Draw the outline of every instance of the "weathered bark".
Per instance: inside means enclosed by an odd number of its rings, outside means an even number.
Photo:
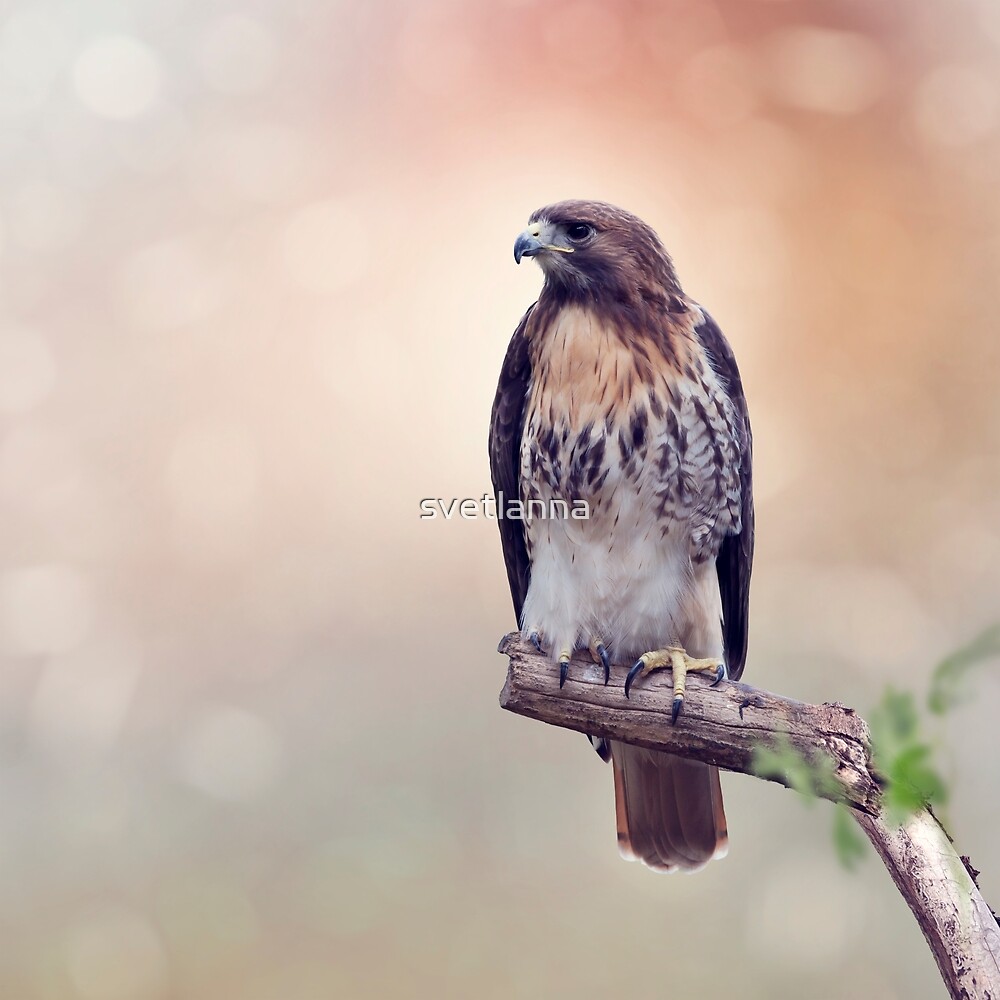
[[[929,809],[921,809],[896,828],[883,818],[854,811],[855,817],[878,853],[918,922],[953,998],[1000,998],[1000,929],[995,916],[982,897],[974,878],[946,832]]]
[[[732,771],[754,774],[754,751],[762,747],[789,747],[834,781],[819,782],[814,790],[820,796],[846,803],[879,854],[918,921],[952,997],[973,1000],[1000,1000],[1000,927],[951,840],[929,809],[920,810],[897,828],[888,823],[881,810],[881,785],[873,767],[869,727],[854,711],[839,704],[810,705],[739,683],[725,681],[713,689],[700,675],[689,675],[684,711],[676,725],[671,725],[672,691],[669,671],[653,675],[632,689],[629,701],[623,695],[626,668],[614,667],[609,685],[603,684],[603,670],[587,658],[574,658],[565,687],[559,689],[557,668],[516,632],[504,637],[499,650],[511,659],[500,701],[502,708],[551,724],[704,761]],[[769,779],[789,784],[783,775],[767,775]]]

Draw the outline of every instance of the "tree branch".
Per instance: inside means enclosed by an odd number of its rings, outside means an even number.
[[[688,678],[684,711],[676,726],[671,724],[672,690],[668,672],[651,675],[624,698],[625,667],[613,667],[610,684],[603,684],[603,670],[586,658],[574,658],[565,687],[560,690],[555,666],[516,632],[502,639],[499,650],[510,658],[507,678],[499,700],[504,709],[557,726],[694,759],[754,776],[754,752],[762,747],[789,748],[834,780],[817,783],[816,794],[847,805],[878,853],[920,925],[952,997],[973,1000],[1000,1000],[1000,926],[980,893],[972,872],[930,809],[922,809],[896,828],[882,814],[880,780],[873,767],[870,734],[866,722],[851,709],[837,703],[811,706],[740,683],[724,682],[715,688],[696,674]],[[768,778],[789,785],[788,775],[773,775]]]

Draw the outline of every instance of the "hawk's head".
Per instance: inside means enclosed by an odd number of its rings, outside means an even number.
[[[536,257],[545,274],[547,284],[570,296],[625,301],[651,296],[679,294],[680,290],[671,260],[653,229],[632,214],[609,204],[595,201],[569,200],[551,205],[533,212],[527,228],[518,237],[514,246],[515,260],[519,263],[522,257]]]

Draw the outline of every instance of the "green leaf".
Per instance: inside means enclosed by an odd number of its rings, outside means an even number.
[[[919,718],[915,698],[911,692],[899,692],[890,687],[884,693],[881,703],[872,713],[870,723],[873,740],[884,754],[891,756],[910,743],[916,738],[919,727]]]
[[[881,702],[871,715],[871,726],[873,753],[876,767],[885,780],[884,805],[888,820],[898,825],[926,804],[940,804],[946,800],[947,790],[944,782],[932,763],[932,747],[921,738],[919,716],[915,698],[911,693],[898,692],[890,688],[886,692]]]
[[[899,823],[926,804],[943,804],[947,798],[947,790],[943,780],[930,763],[931,749],[924,745],[914,745],[897,755],[892,762],[888,774],[889,782],[884,799],[886,812],[892,822]]]
[[[821,753],[810,759],[793,746],[787,735],[780,734],[775,737],[770,746],[760,745],[755,748],[751,765],[752,772],[762,777],[777,778],[810,801],[817,796],[842,798],[842,788],[836,779],[834,761],[827,755]]]
[[[933,672],[927,706],[934,714],[943,714],[969,697],[963,688],[963,683],[971,669],[1000,655],[1000,624],[996,624],[983,632],[967,645],[953,653],[940,662]]]
[[[853,870],[866,855],[865,846],[866,841],[859,831],[847,808],[842,805],[837,805],[834,814],[833,836],[836,852],[841,865],[849,870]]]
[[[948,788],[933,762],[933,748],[921,735],[921,715],[913,693],[897,691],[889,687],[869,717],[874,765],[885,782],[883,806],[887,819],[897,825],[927,805],[941,806],[947,801]],[[834,762],[827,754],[808,758],[794,747],[786,734],[777,738],[768,746],[755,748],[751,770],[762,777],[776,777],[810,800],[819,794],[842,799],[842,789],[836,778]],[[958,704],[965,695],[962,686],[971,670],[989,659],[1000,657],[1000,628],[998,624],[980,634],[977,638],[942,661],[933,672],[927,705],[931,712],[942,714]],[[865,853],[865,840],[858,831],[847,808],[840,802],[835,811],[833,837],[839,859],[846,868],[853,868]]]

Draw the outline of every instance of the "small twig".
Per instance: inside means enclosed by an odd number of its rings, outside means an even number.
[[[887,822],[881,810],[881,784],[873,768],[870,735],[867,724],[851,709],[837,703],[816,705],[798,702],[741,683],[725,682],[712,689],[700,678],[689,679],[684,712],[676,726],[670,723],[673,695],[668,673],[651,677],[626,700],[623,693],[626,668],[613,667],[609,685],[604,685],[603,669],[584,657],[573,659],[565,686],[560,690],[557,669],[516,632],[504,637],[499,650],[511,659],[500,701],[503,708],[547,723],[706,762],[730,770],[754,775],[754,752],[764,747],[788,746],[807,761],[829,760],[834,781],[818,784],[815,794],[846,804],[874,846],[917,919],[952,997],[973,1000],[1000,1000],[1000,928],[953,843],[929,809],[921,809],[897,828]],[[781,775],[768,775],[768,779],[788,783]]]

